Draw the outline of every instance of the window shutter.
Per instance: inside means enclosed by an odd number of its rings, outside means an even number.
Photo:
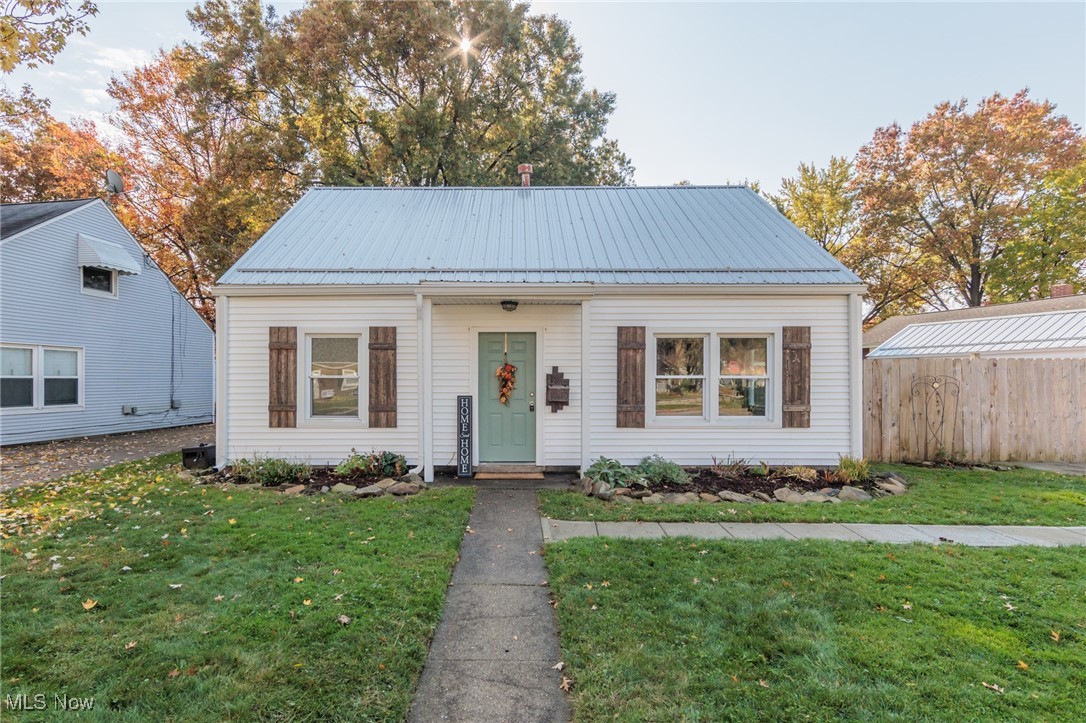
[[[645,428],[645,389],[646,377],[645,346],[646,332],[645,327],[618,327],[617,372],[617,428]]]
[[[297,331],[295,327],[269,327],[269,428],[291,428],[296,426],[297,362]]]
[[[397,424],[396,344],[396,327],[371,327],[369,339],[369,406],[368,410],[369,426],[373,428],[395,428]]]
[[[811,342],[811,327],[783,327],[783,428],[809,428],[811,407],[810,400],[810,388],[811,366],[810,360]]]

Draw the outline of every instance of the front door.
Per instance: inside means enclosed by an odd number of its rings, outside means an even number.
[[[535,410],[536,373],[535,368],[536,338],[534,333],[499,333],[479,333],[479,459],[481,463],[509,462],[534,464],[536,460],[535,447],[536,433]],[[505,357],[516,369],[514,390],[506,405],[499,400],[500,381],[495,372],[504,365]]]

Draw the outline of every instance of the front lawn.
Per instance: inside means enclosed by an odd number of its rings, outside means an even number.
[[[546,555],[562,638],[564,674],[571,679],[575,720],[644,720],[1086,720],[1086,558],[1079,549],[898,546],[818,541],[714,542],[581,539],[548,545]]]
[[[858,503],[752,504],[722,503],[681,505],[623,505],[616,502],[606,502],[571,492],[550,490],[541,492],[541,513],[551,519],[612,521],[640,520],[651,521],[729,521],[850,522],[940,524],[992,524],[1078,526],[1086,525],[1086,478],[1021,469],[1006,472],[940,469],[901,465],[879,467],[880,471],[896,471],[910,482],[908,494]]]
[[[403,720],[435,629],[474,495],[470,488],[430,490],[416,497],[344,501],[332,495],[288,497],[273,491],[196,486],[175,476],[177,454],[17,490],[0,496],[3,509],[2,678],[4,696],[45,694],[48,708],[36,714],[44,720],[55,716],[54,695],[94,699],[93,716],[110,720],[159,720],[294,719]]]

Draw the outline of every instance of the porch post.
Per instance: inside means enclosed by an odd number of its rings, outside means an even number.
[[[865,409],[865,402],[863,397],[862,326],[863,317],[860,293],[851,293],[848,297],[848,336],[849,348],[848,353],[849,367],[850,455],[857,458],[862,458],[864,454],[863,445],[863,428]]]
[[[431,483],[434,479],[433,436],[432,356],[432,299],[419,296],[421,311],[421,329],[419,345],[420,353],[420,404],[422,412],[419,422],[422,439],[421,454],[424,467],[424,480]]]
[[[581,300],[581,323],[580,328],[581,340],[581,447],[580,454],[582,475],[590,464],[591,448],[591,373],[592,369],[591,358],[591,300],[586,298]]]

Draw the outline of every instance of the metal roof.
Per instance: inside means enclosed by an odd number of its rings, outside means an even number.
[[[1003,354],[1028,351],[1083,349],[1086,354],[1086,310],[1069,311],[996,317],[911,325],[898,333],[869,354],[869,358],[952,356],[973,354]]]
[[[310,189],[220,280],[220,284],[412,284],[434,282],[657,284],[780,284],[857,285],[863,282],[746,186],[674,187],[397,188],[367,187]]]
[[[8,238],[27,229],[66,213],[96,200],[95,198],[27,203],[0,204],[0,238]]]
[[[916,324],[930,323],[968,319],[1018,315],[1079,309],[1086,309],[1086,294],[1076,295],[1007,303],[895,316],[887,319],[865,331],[863,335],[863,348],[869,349],[880,345],[908,326]]]
[[[127,275],[139,275],[141,272],[139,263],[120,245],[112,242],[86,235],[81,233],[77,233],[77,262],[79,266],[88,266],[111,270]]]

